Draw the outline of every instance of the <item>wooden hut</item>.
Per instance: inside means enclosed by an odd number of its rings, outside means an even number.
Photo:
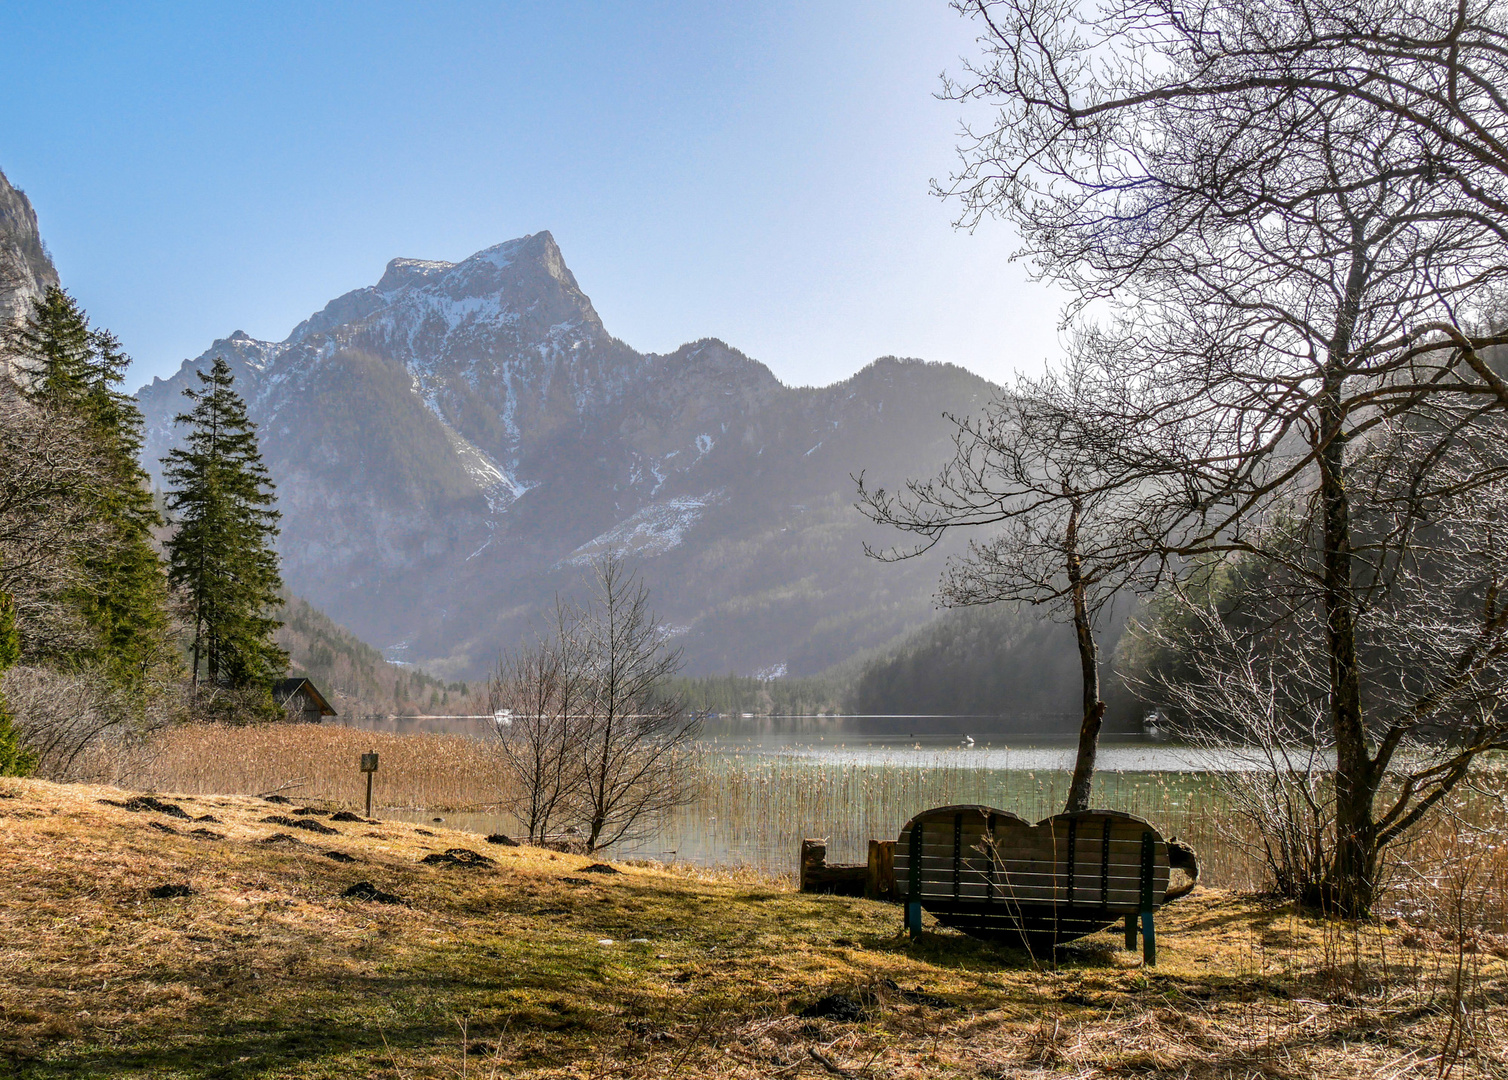
[[[275,703],[284,710],[289,719],[296,722],[320,723],[323,717],[337,715],[335,710],[310,680],[304,677],[292,677],[279,680],[271,687]]]

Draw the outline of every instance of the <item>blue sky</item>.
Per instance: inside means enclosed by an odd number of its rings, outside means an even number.
[[[276,340],[338,293],[375,282],[392,256],[456,259],[515,236],[548,228],[611,331],[639,349],[664,351],[701,336],[721,337],[795,384],[828,384],[885,353],[956,362],[1000,381],[1055,354],[1057,294],[1008,260],[1015,243],[1006,225],[989,222],[971,235],[951,228],[957,208],[928,195],[928,181],[951,170],[961,107],[934,99],[940,73],[973,49],[973,28],[943,3],[593,4],[86,4],[12,2],[0,7],[7,70],[0,93],[0,168],[31,197],[65,284],[136,358],[132,385],[165,375],[233,329]]]

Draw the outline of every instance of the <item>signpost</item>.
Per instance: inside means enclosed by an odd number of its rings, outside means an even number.
[[[366,816],[370,819],[372,815],[372,791],[373,775],[378,767],[378,754],[374,750],[360,755],[360,770],[366,774]]]

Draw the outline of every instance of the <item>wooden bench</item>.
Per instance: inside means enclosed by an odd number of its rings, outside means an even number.
[[[905,926],[913,935],[920,932],[923,908],[943,924],[979,938],[1024,946],[1034,953],[1048,952],[1057,945],[1106,928],[1124,918],[1127,948],[1135,949],[1139,922],[1146,964],[1156,964],[1155,909],[1191,890],[1199,870],[1192,850],[1176,842],[1170,846],[1150,823],[1127,813],[1099,810],[1057,815],[1033,825],[1011,813],[987,806],[964,805],[936,808],[915,816],[902,828],[894,852],[896,892],[905,906]],[[1169,892],[1170,872],[1175,866],[1186,874],[1188,882]]]

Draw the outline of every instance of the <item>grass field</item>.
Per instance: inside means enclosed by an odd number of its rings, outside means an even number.
[[[250,797],[160,795],[195,820],[106,804],[131,797],[115,789],[0,780],[0,1072],[17,1077],[155,1077],[793,1076],[936,1077],[1072,1076],[1325,1077],[1508,1075],[1508,941],[1404,924],[1337,925],[1235,894],[1205,890],[1168,908],[1160,920],[1161,964],[1147,970],[1109,934],[1084,939],[1047,964],[934,928],[915,941],[898,934],[898,910],[865,900],[804,896],[757,877],[616,864],[617,874],[587,872],[584,857],[494,846],[438,826],[335,821]],[[803,1018],[798,1013],[829,993],[844,993],[864,1009],[855,1021]],[[496,860],[479,868],[424,864],[421,858],[463,846]],[[359,880],[407,900],[395,906],[340,896]],[[316,820],[336,834],[319,834],[261,819]],[[189,885],[189,896],[153,898],[162,885]],[[303,841],[265,843],[279,832]]]

